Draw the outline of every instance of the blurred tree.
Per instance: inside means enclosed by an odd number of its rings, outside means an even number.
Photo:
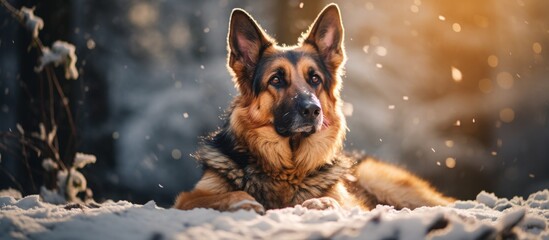
[[[311,0],[300,1],[294,0],[280,0],[275,5],[276,9],[275,22],[274,37],[280,44],[293,45],[297,43],[297,39],[301,33],[306,31],[317,15],[322,9],[324,5],[321,1]]]

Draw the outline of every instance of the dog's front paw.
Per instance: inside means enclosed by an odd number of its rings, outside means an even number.
[[[337,209],[341,208],[338,202],[334,198],[328,197],[322,197],[320,198],[315,198],[309,199],[303,202],[302,206],[308,209],[324,210],[327,209]]]
[[[252,210],[259,214],[263,215],[265,212],[265,210],[263,206],[259,203],[257,201],[244,199],[229,206],[228,211],[237,211],[241,209],[246,210]]]

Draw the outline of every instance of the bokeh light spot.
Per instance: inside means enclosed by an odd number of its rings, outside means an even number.
[[[380,56],[386,56],[387,54],[387,49],[385,47],[379,46],[376,49],[376,54]]]
[[[446,167],[450,168],[454,168],[456,165],[456,160],[454,158],[450,157],[448,157],[445,161],[445,163]]]
[[[515,117],[515,112],[510,108],[505,108],[501,110],[499,114],[500,118],[500,120],[504,122],[509,123],[513,121]]]
[[[414,13],[418,13],[419,11],[419,7],[416,5],[411,5],[410,7],[410,11]]]
[[[181,151],[178,149],[173,149],[171,153],[172,158],[176,160],[177,160],[181,159],[182,155]]]
[[[190,39],[190,31],[187,26],[183,23],[177,23],[173,25],[172,25],[169,31],[169,35],[168,36],[171,46],[177,49],[183,49],[188,43]]]
[[[533,42],[532,48],[534,52],[534,53],[539,54],[541,54],[542,50],[542,47],[540,43],[539,42],[535,42],[534,44]]]
[[[92,39],[88,39],[86,43],[87,48],[91,50],[95,48],[96,44],[94,40]]]
[[[129,11],[129,18],[130,22],[139,27],[145,27],[149,26],[153,24],[157,21],[158,15],[158,14],[155,8],[149,4],[145,3],[139,3],[132,6],[131,7]]]
[[[478,84],[478,86],[481,91],[482,92],[486,94],[492,92],[493,88],[493,85],[491,80],[486,78],[485,79],[481,79]]]
[[[462,29],[460,24],[458,23],[453,23],[452,26],[453,31],[456,32],[461,32]]]
[[[514,79],[512,75],[510,73],[506,72],[499,72],[497,76],[497,82],[500,87],[504,89],[510,89],[512,88],[514,83]]]
[[[366,46],[363,46],[362,50],[366,53],[368,53],[369,49],[369,45],[364,45]]]
[[[499,61],[498,57],[494,55],[490,55],[487,60],[489,66],[494,68],[498,66],[499,62]]]

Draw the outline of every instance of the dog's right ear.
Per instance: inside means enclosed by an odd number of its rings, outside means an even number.
[[[253,71],[255,68],[263,51],[273,44],[273,40],[268,35],[263,32],[259,26],[250,15],[241,9],[234,9],[231,15],[229,27],[228,40],[228,66],[233,73],[237,87],[243,95],[251,92],[253,82]]]

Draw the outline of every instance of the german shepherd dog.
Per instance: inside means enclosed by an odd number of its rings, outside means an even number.
[[[310,209],[321,209],[359,206],[365,209],[370,209],[378,204],[388,204],[400,208],[415,208],[421,206],[445,205],[454,201],[435,190],[425,181],[402,169],[370,158],[343,152],[342,148],[347,128],[341,107],[340,90],[342,85],[341,74],[346,58],[344,46],[344,33],[339,8],[334,3],[324,8],[307,32],[303,34],[296,46],[280,46],[266,34],[251,16],[242,9],[233,10],[230,20],[228,39],[228,67],[239,94],[234,100],[229,110],[225,125],[205,139],[195,156],[204,169],[203,176],[192,191],[180,193],[173,207],[180,209],[211,208],[222,211],[251,210],[261,213],[268,209],[289,207],[299,204]]]

